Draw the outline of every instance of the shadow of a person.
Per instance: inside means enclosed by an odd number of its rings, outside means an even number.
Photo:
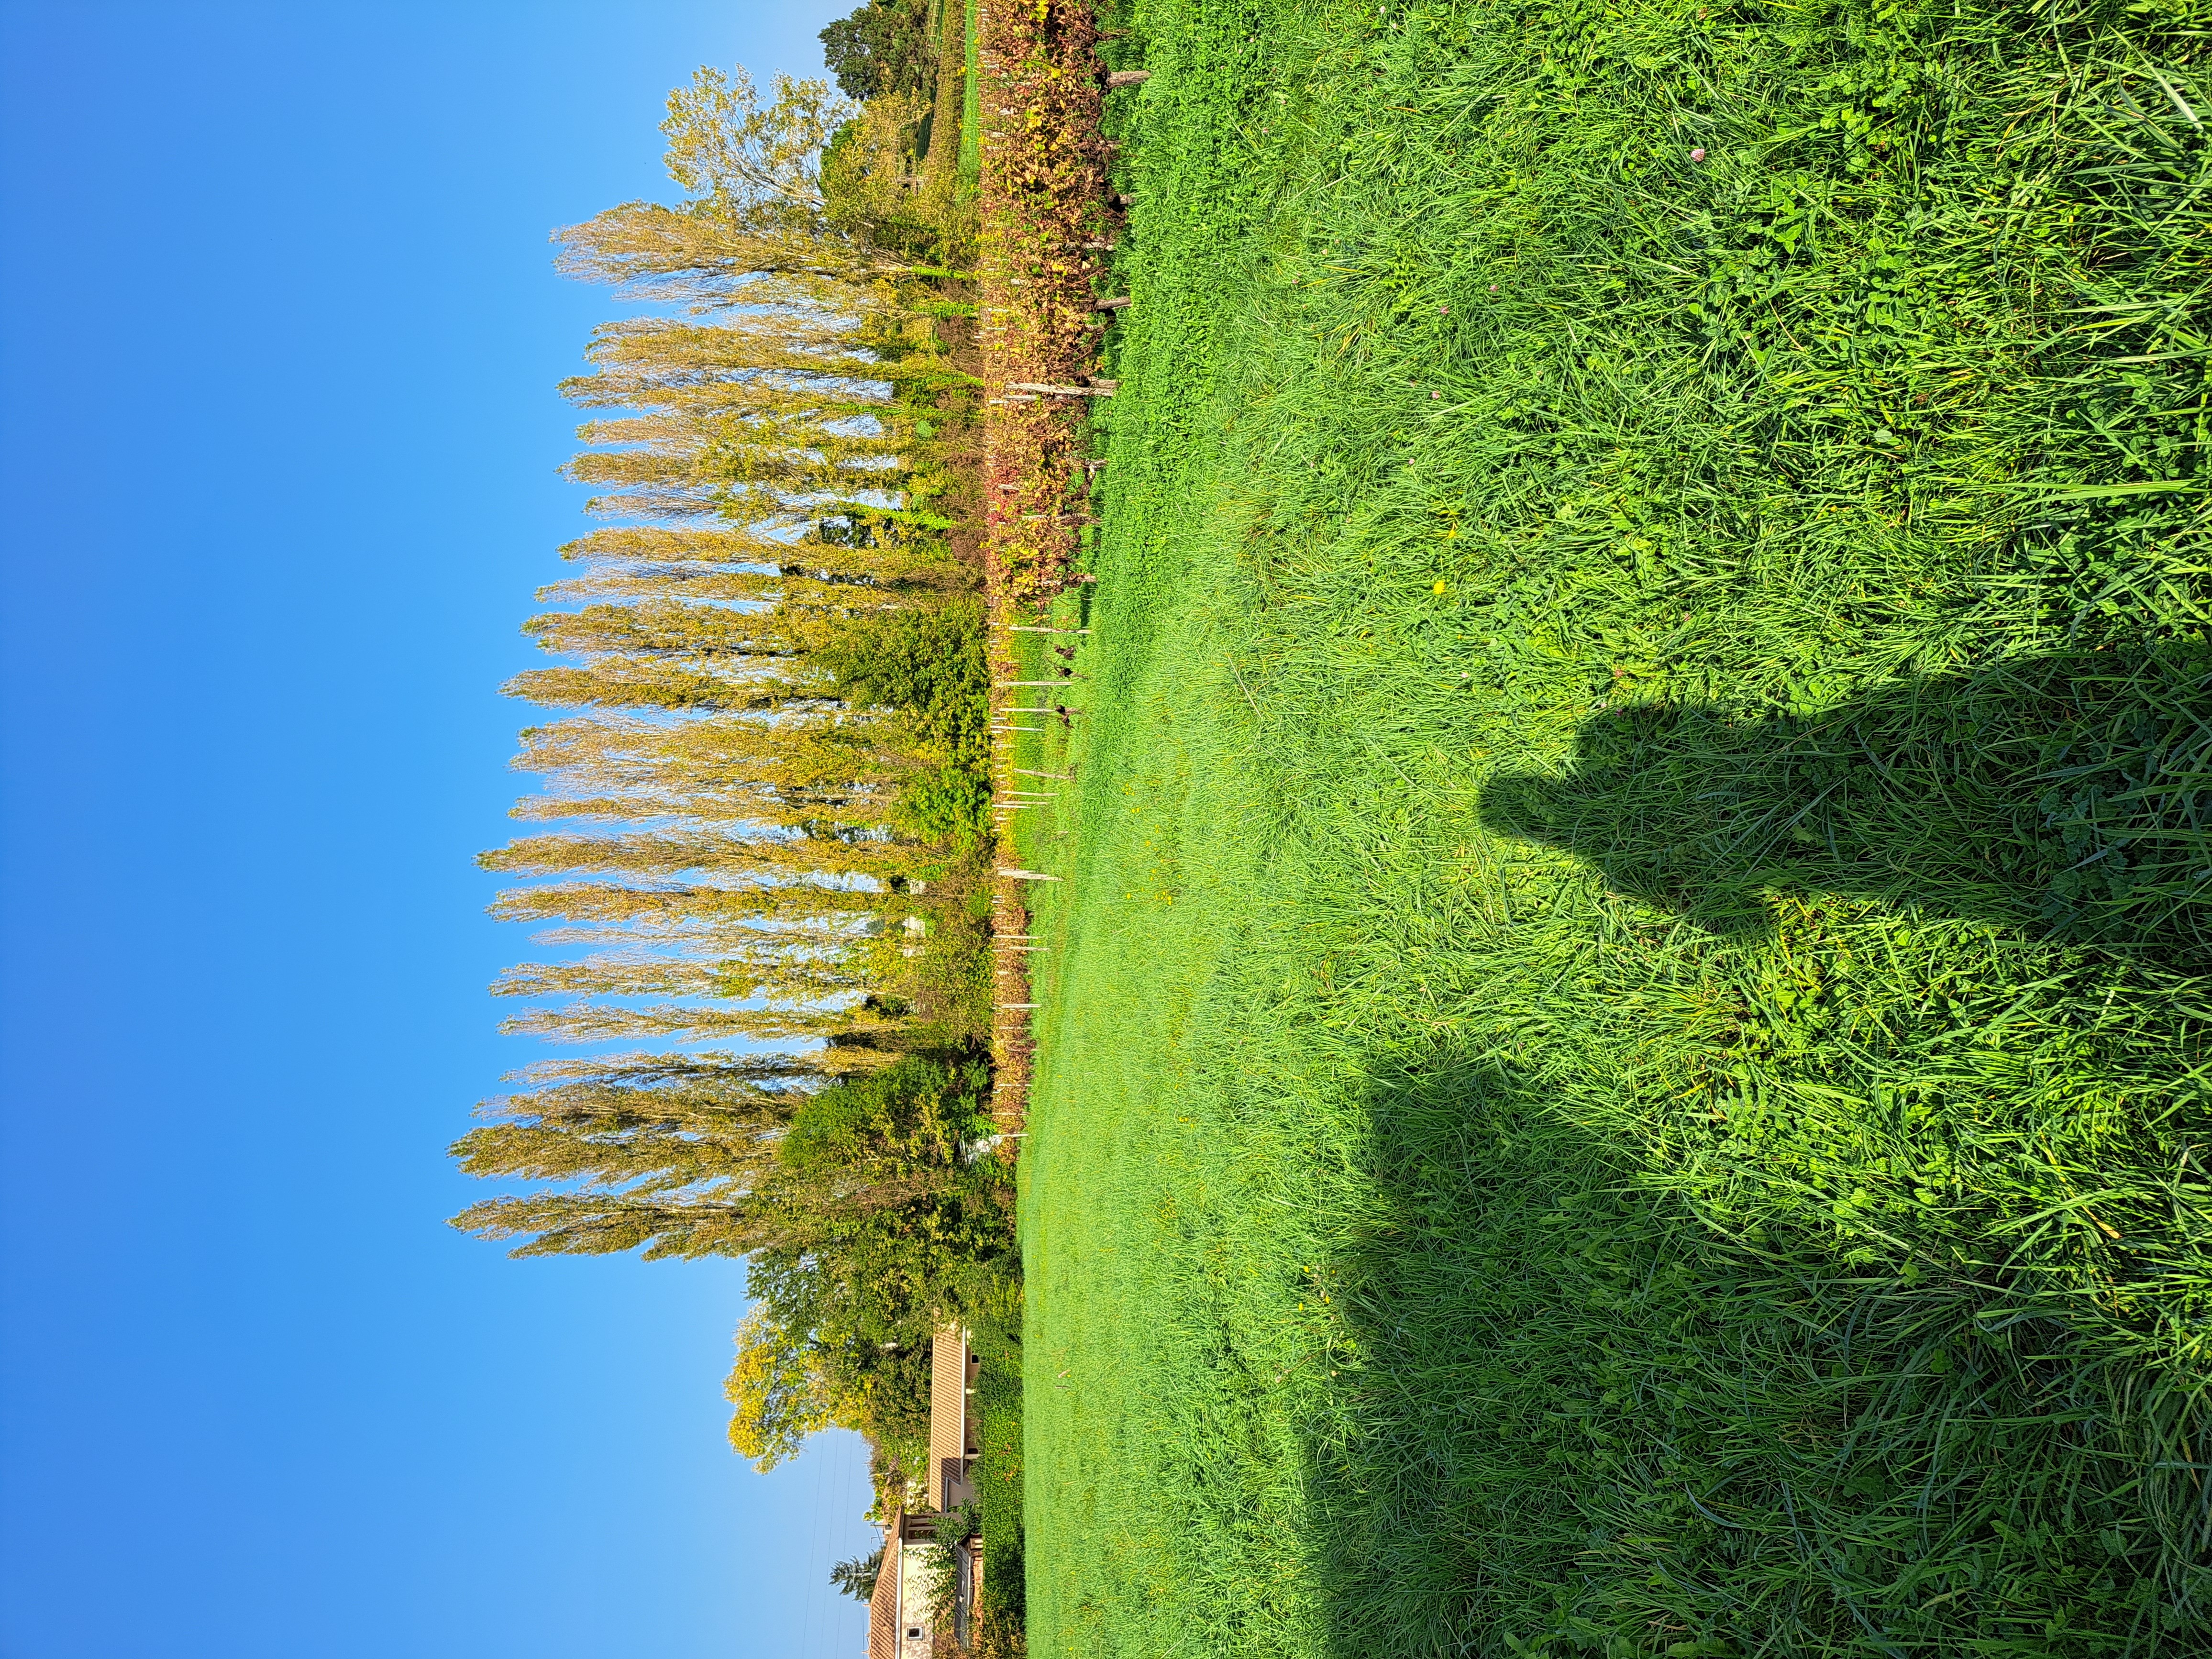
[[[2019,659],[1968,672],[1903,678],[1817,715],[1741,718],[1713,705],[1653,703],[1604,712],[1579,727],[1572,762],[1559,774],[1502,774],[1483,789],[1480,817],[1491,830],[1556,847],[1597,866],[1613,890],[1666,908],[1719,935],[1753,936],[1771,928],[1762,894],[1794,891],[1870,897],[2119,949],[2150,951],[2185,965],[2212,963],[2212,650],[2106,651]]]

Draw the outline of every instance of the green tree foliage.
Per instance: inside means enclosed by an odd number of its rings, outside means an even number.
[[[775,77],[774,101],[764,106],[748,75],[702,69],[690,87],[671,95],[668,170],[691,198],[677,208],[640,201],[624,203],[556,233],[556,266],[568,275],[623,285],[636,297],[714,307],[738,302],[773,308],[856,302],[868,284],[928,274],[929,270],[834,223],[826,210],[820,178],[821,148],[856,112],[821,82]]]
[[[884,1551],[881,1546],[866,1556],[854,1558],[838,1564],[830,1570],[830,1579],[832,1586],[843,1593],[864,1602],[871,1599],[876,1580],[881,1571]]]
[[[746,1177],[772,1166],[777,1139],[805,1097],[801,1080],[821,1081],[821,1073],[789,1058],[637,1055],[587,1063],[587,1067],[544,1077],[539,1089],[487,1102],[481,1114],[492,1121],[457,1141],[453,1152],[468,1174],[487,1176],[583,1180],[593,1187],[612,1188],[634,1182],[634,1192],[680,1188],[707,1179]]]
[[[854,12],[829,24],[820,33],[825,62],[842,92],[854,100],[876,100],[888,94],[928,93],[937,73],[934,45],[929,33],[927,0],[865,0]]]
[[[661,130],[669,144],[663,161],[672,179],[696,201],[735,222],[760,226],[784,224],[809,234],[818,228],[820,151],[829,137],[852,112],[822,81],[774,76],[775,101],[763,108],[749,73],[741,67],[728,74],[713,67],[701,67],[688,87],[672,91]]]
[[[675,723],[624,716],[574,718],[526,730],[515,767],[546,775],[548,794],[516,809],[518,817],[599,816],[602,800],[626,801],[630,817],[678,811],[702,818],[745,815],[772,822],[801,822],[787,815],[834,815],[845,822],[871,818],[886,787],[909,769],[896,732],[848,708],[809,706],[757,716],[695,719]]]
[[[720,933],[768,921],[788,928],[836,932],[898,900],[878,890],[807,884],[759,887],[725,887],[681,883],[647,886],[607,881],[549,884],[509,890],[500,896],[490,912],[501,920],[562,922],[567,926],[539,933],[541,943],[581,942],[612,938],[642,939]]]
[[[501,1033],[580,1043],[652,1038],[683,1042],[736,1038],[761,1042],[815,1041],[893,1048],[903,1035],[902,1005],[875,998],[848,1009],[752,1009],[667,1003],[643,1008],[586,1002],[532,1008],[501,1024]]]
[[[769,837],[682,832],[642,832],[611,836],[544,835],[525,837],[479,855],[479,864],[486,869],[522,875],[550,875],[581,872],[615,872],[672,876],[696,871],[715,871],[738,881],[782,882],[827,876],[878,874],[920,861],[919,850],[885,842],[834,836]]]
[[[946,258],[948,227],[943,204],[924,190],[920,152],[932,113],[922,96],[889,92],[874,99],[834,136],[823,160],[821,179],[826,216],[834,226],[874,246],[915,258]]]
[[[738,663],[730,672],[703,672],[682,661],[642,661],[617,657],[599,660],[584,667],[558,667],[529,671],[514,677],[503,689],[509,694],[553,706],[720,711],[778,708],[804,692],[791,682],[758,672],[757,664]]]
[[[866,983],[836,942],[753,928],[744,942],[728,936],[716,942],[716,957],[707,960],[684,960],[665,954],[602,956],[558,963],[522,964],[505,970],[491,988],[495,995],[540,996],[569,994],[635,996],[653,994],[799,1003],[854,990]]]
[[[948,566],[940,550],[926,538],[908,539],[896,533],[896,514],[872,504],[795,514],[788,523],[609,526],[563,545],[562,556],[599,573],[617,573],[640,582],[664,581],[678,586],[707,575],[757,581],[760,592],[731,597],[780,598],[791,581],[889,588],[966,586],[970,580],[963,568]]]
[[[836,1420],[826,1381],[804,1339],[775,1325],[769,1310],[762,1304],[751,1310],[736,1329],[738,1358],[725,1382],[725,1395],[734,1408],[727,1432],[732,1449],[765,1473],[795,1454],[806,1437]]]
[[[969,841],[983,835],[990,799],[988,746],[988,686],[981,605],[969,602],[858,619],[815,654],[838,696],[862,707],[896,711],[928,765],[903,786],[896,822],[916,835]]]
[[[872,1074],[834,1085],[809,1097],[777,1143],[778,1164],[824,1222],[820,1233],[778,1240],[752,1252],[747,1285],[769,1326],[802,1341],[836,1419],[892,1442],[926,1443],[927,1370],[932,1334],[974,1306],[1011,1251],[1004,1188],[989,1161],[969,1163],[969,1150],[987,1125],[988,1077],[983,1066],[912,1055]]]
[[[870,1179],[951,1168],[962,1151],[981,1131],[988,1079],[979,1064],[958,1066],[917,1056],[872,1077],[841,1082],[809,1097],[795,1114],[777,1149],[780,1163],[797,1176],[835,1183],[864,1170]]]
[[[951,745],[967,738],[987,721],[988,682],[981,646],[983,618],[981,605],[971,601],[927,611],[878,615],[856,620],[814,653],[838,696],[864,706],[896,709],[908,714],[915,730],[931,742]]]
[[[963,1160],[980,1125],[981,1068],[957,1069],[910,1057],[808,1092],[799,1082],[827,1075],[823,1064],[748,1073],[742,1063],[660,1074],[624,1063],[486,1103],[489,1122],[455,1142],[453,1153],[472,1176],[572,1182],[570,1190],[489,1200],[466,1210],[456,1224],[489,1238],[522,1238],[515,1255],[607,1253],[645,1245],[647,1255],[744,1255],[769,1246],[781,1251],[779,1284],[819,1271],[854,1286],[856,1265],[834,1266],[856,1249],[872,1260],[898,1239],[940,1240],[962,1259],[894,1266],[883,1287],[857,1286],[867,1308],[847,1312],[890,1341],[927,1334],[957,1301],[963,1272],[1003,1249],[1004,1239],[975,1222],[999,1207],[988,1182]],[[832,1141],[816,1136],[801,1158],[786,1150],[794,1122],[825,1108],[837,1119]],[[813,1329],[785,1319],[787,1330]]]

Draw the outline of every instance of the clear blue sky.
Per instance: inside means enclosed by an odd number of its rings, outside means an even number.
[[[514,707],[493,690],[528,654],[515,629],[578,518],[578,493],[556,477],[574,419],[550,392],[609,300],[550,275],[547,230],[626,198],[658,193],[660,100],[700,62],[819,71],[818,28],[844,4],[688,0],[30,3],[0,3],[0,520],[5,581],[0,653],[0,1031],[5,1090],[0,1205],[0,1659],[850,1656],[863,1617],[823,1582],[828,1561],[866,1546],[862,1470],[848,1436],[763,1479],[726,1450],[718,1386],[743,1294],[738,1265],[508,1260],[441,1224],[474,1194],[441,1155],[521,1046],[497,1036],[485,983],[526,942],[487,921],[473,851],[506,837]]]

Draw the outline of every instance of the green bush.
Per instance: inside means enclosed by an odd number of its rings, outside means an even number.
[[[979,1060],[952,1064],[916,1055],[902,1060],[879,1073],[826,1088],[810,1097],[796,1113],[777,1150],[780,1162],[802,1174],[865,1171],[872,1180],[957,1167],[965,1145],[982,1131],[988,1073]]]
[[[959,844],[980,840],[987,827],[991,791],[988,769],[988,677],[981,602],[963,598],[939,607],[904,610],[856,621],[815,655],[817,662],[831,676],[836,694],[860,705],[900,711],[927,763],[905,785],[897,815],[899,828],[921,839]]]

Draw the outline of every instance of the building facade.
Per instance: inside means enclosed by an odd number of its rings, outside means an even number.
[[[981,1579],[981,1557],[975,1538],[940,1538],[940,1521],[946,1513],[974,1500],[973,1467],[981,1447],[973,1395],[980,1367],[963,1330],[951,1328],[933,1339],[928,1470],[920,1508],[894,1516],[886,1528],[884,1558],[870,1604],[869,1659],[927,1659],[944,1644],[966,1644]],[[936,1573],[949,1544],[954,1573],[951,1629],[941,1631],[932,1610]]]

